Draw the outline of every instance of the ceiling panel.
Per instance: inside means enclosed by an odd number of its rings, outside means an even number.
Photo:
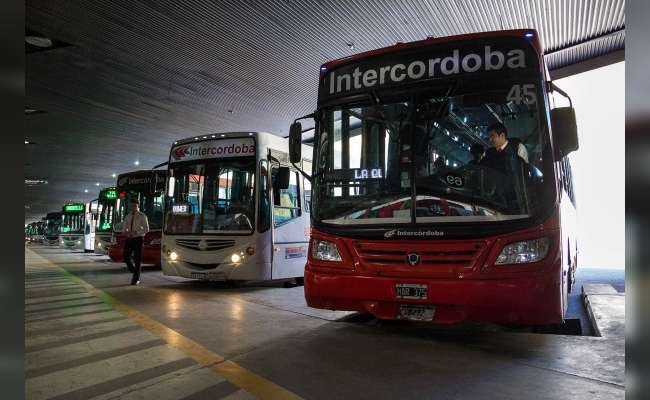
[[[71,201],[89,201],[95,198],[100,188],[116,184],[112,175],[165,162],[172,141],[196,135],[222,131],[263,130],[286,137],[292,120],[315,110],[318,69],[326,61],[402,42],[464,33],[513,28],[536,28],[541,34],[552,76],[563,77],[625,59],[625,2],[621,0],[601,1],[477,0],[435,1],[362,0],[348,1],[278,0],[201,1],[137,0],[31,0],[25,3],[26,36],[43,35],[52,40],[53,48],[41,51],[25,41],[25,107],[42,112],[25,116],[25,139],[36,143],[25,147],[25,178],[47,178],[48,185],[25,187],[25,222],[31,222]]]

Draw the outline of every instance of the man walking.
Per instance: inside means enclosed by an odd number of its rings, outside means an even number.
[[[142,250],[144,237],[149,230],[149,226],[147,216],[143,213],[139,211],[139,201],[136,197],[132,197],[130,201],[130,206],[131,212],[125,216],[122,230],[126,238],[124,249],[124,261],[128,269],[133,275],[131,281],[131,285],[138,285],[140,277],[141,267]],[[130,262],[132,254],[134,263]]]

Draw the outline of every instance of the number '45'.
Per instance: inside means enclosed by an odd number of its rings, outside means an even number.
[[[510,90],[507,96],[507,101],[512,101],[517,104],[527,104],[527,105],[536,103],[536,95],[533,84],[526,84],[522,85],[514,85]]]

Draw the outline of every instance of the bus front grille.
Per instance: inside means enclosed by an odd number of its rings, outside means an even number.
[[[235,241],[230,239],[226,240],[222,239],[176,239],[175,242],[177,246],[193,250],[206,251],[213,251],[222,250],[234,247]],[[201,242],[205,243],[202,246]]]
[[[427,242],[412,241],[408,242],[355,242],[352,247],[358,258],[362,261],[361,265],[365,268],[387,271],[392,270],[396,271],[410,269],[415,267],[436,270],[459,271],[473,268],[485,248],[486,243],[482,241],[450,242]]]

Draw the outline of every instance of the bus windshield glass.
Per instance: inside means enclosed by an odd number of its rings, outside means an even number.
[[[44,235],[47,237],[56,237],[60,234],[62,219],[62,213],[58,212],[47,213],[46,220],[46,226],[44,229]]]
[[[462,223],[480,221],[524,219],[540,216],[551,209],[556,196],[553,180],[543,178],[553,174],[553,162],[549,142],[547,121],[539,77],[526,71],[478,76],[442,79],[415,86],[405,85],[405,90],[371,91],[360,95],[337,99],[321,109],[318,115],[313,176],[320,190],[313,194],[313,217],[315,223],[345,224],[426,223]],[[525,147],[525,153],[491,151],[487,127],[496,122],[502,123],[507,129],[508,142]]]
[[[234,158],[219,158],[208,161],[204,160],[172,165],[170,169],[170,175],[174,182],[165,221],[165,233],[186,233],[195,234],[208,233],[251,234],[255,225],[255,172],[256,166],[255,157],[249,156]]]
[[[72,234],[84,234],[84,230],[86,225],[86,215],[85,204],[80,203],[78,204],[69,204],[64,206],[63,211],[63,220],[61,226],[61,233]]]

